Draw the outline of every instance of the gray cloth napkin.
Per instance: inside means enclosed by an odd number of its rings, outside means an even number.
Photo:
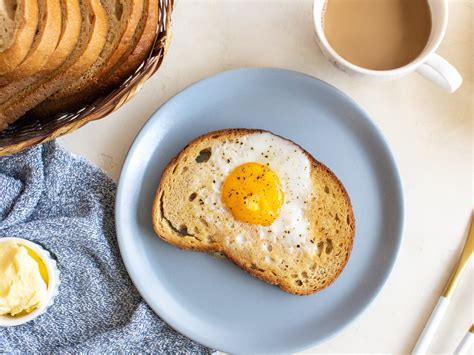
[[[39,243],[56,258],[61,275],[61,285],[53,306],[35,320],[17,327],[0,328],[0,352],[85,352],[138,351],[168,353],[209,353],[208,349],[186,338],[169,327],[144,303],[128,276],[120,257],[115,233],[114,216],[115,183],[101,171],[83,159],[72,155],[53,142],[29,150],[9,157],[0,157],[0,237],[20,237]]]

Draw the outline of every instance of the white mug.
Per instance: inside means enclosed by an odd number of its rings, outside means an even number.
[[[399,68],[388,70],[373,70],[357,66],[348,61],[342,57],[330,46],[324,32],[322,19],[323,19],[326,0],[315,0],[313,6],[313,15],[315,30],[319,45],[324,55],[334,64],[343,71],[365,77],[385,79],[390,79],[397,78],[415,71],[451,93],[458,89],[462,82],[462,78],[459,72],[447,61],[435,52],[438,48],[446,32],[448,17],[448,4],[447,0],[428,0],[431,12],[432,20],[432,27],[430,36],[427,44],[418,57],[411,62]]]

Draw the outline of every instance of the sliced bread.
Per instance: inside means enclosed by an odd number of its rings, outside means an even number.
[[[316,292],[326,287],[336,279],[346,265],[352,249],[355,230],[355,221],[349,196],[340,181],[330,170],[293,142],[261,130],[239,129],[227,129],[206,134],[189,143],[167,166],[162,176],[154,200],[152,214],[153,226],[157,235],[167,242],[180,248],[201,251],[222,253],[239,266],[254,276],[294,294],[305,295]],[[283,186],[284,200],[278,217],[271,223],[261,225],[241,222],[223,202],[223,183],[233,169],[247,160],[271,167],[277,175]],[[250,174],[246,178],[263,181],[262,189],[255,192],[257,200],[251,200],[249,209],[256,210],[255,206],[267,206],[268,200],[257,202],[269,182],[258,173],[254,177]],[[237,177],[237,187],[241,186],[244,177]]]
[[[30,49],[38,27],[39,19],[39,8],[37,0],[0,0],[0,75],[3,75],[11,71],[15,68],[23,61]]]
[[[81,25],[81,34],[77,45],[73,52],[61,66],[41,81],[24,90],[19,94],[0,105],[0,130],[10,124],[53,94],[62,88],[72,83],[76,80],[96,62],[106,43],[108,28],[108,24],[107,13],[99,0],[80,0],[81,16],[82,20]]]
[[[69,56],[75,48],[80,37],[81,27],[81,12],[79,0],[61,0],[62,21],[59,42],[43,68],[34,74],[12,82],[0,88],[0,104],[5,102],[12,97],[16,96],[26,88],[42,80],[47,75],[58,68]]]
[[[145,13],[136,30],[129,49],[99,82],[93,93],[96,95],[108,93],[108,92],[122,83],[133,74],[148,56],[155,40],[159,17],[159,13],[160,9],[157,1],[151,0],[145,0]]]
[[[101,0],[107,13],[109,21],[109,29],[106,43],[100,55],[95,62],[78,80],[63,88],[35,108],[34,107],[33,113],[38,116],[44,116],[62,112],[68,109],[77,108],[86,103],[87,95],[87,91],[94,87],[107,68],[114,65],[113,61],[117,61],[125,51],[130,44],[130,40],[139,21],[142,15],[143,5],[143,0]]]
[[[11,44],[16,27],[17,24],[15,22],[17,14],[19,10],[15,1],[1,0],[0,3],[0,52],[8,48]]]
[[[91,102],[95,99],[107,93],[100,89],[103,82],[106,81],[111,71],[118,65],[122,64],[136,45],[138,40],[142,35],[143,25],[146,21],[148,14],[147,5],[148,7],[148,0],[135,0],[126,7],[130,14],[129,16],[122,16],[127,22],[126,28],[116,49],[109,58],[94,76],[83,87],[79,92],[65,98],[61,107],[57,106],[58,111],[64,111],[74,109]],[[136,66],[140,65],[137,62]]]
[[[56,47],[61,33],[62,16],[60,0],[45,0],[39,2],[39,21],[37,31],[30,49],[25,59],[13,70],[1,76],[0,77],[0,85],[5,85],[14,81],[31,75],[42,69],[45,64]]]

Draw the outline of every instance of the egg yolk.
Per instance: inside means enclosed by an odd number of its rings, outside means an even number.
[[[259,163],[251,162],[236,167],[225,179],[222,186],[221,194],[221,198],[224,204],[238,221],[266,226],[271,225],[279,215],[281,207],[284,201],[284,194],[278,176],[268,167]]]

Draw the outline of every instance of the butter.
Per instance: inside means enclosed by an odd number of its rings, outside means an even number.
[[[44,303],[47,299],[47,289],[48,277],[45,265],[41,259],[33,250],[22,244],[16,241],[10,241],[2,242],[0,238],[0,315],[20,316],[29,313]]]

